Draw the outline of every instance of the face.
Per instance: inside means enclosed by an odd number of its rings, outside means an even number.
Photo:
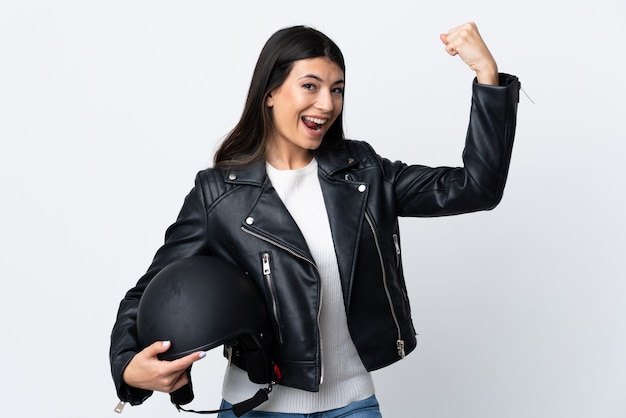
[[[343,72],[337,64],[324,57],[313,58],[295,61],[289,74],[281,86],[271,92],[266,101],[267,106],[272,108],[272,116],[275,129],[270,142],[270,150],[274,153],[278,152],[284,158],[298,158],[308,154],[319,147],[325,134],[341,112],[343,104],[344,76]]]

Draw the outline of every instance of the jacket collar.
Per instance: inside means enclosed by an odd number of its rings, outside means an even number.
[[[326,147],[319,149],[314,152],[315,158],[317,159],[319,167],[327,176],[331,176],[336,173],[347,169],[355,165],[358,165],[358,162],[354,156],[349,154],[345,148],[343,141],[336,147]]]
[[[319,169],[329,177],[336,173],[347,169],[358,164],[356,158],[348,153],[342,143],[340,146],[331,148],[327,147],[320,148],[313,153],[318,163]],[[234,184],[245,184],[258,186],[262,186],[265,181],[266,177],[265,161],[259,161],[247,166],[228,169],[226,175],[226,182]]]
[[[226,173],[226,183],[235,184],[245,184],[257,186],[262,186],[266,177],[265,161],[259,161],[250,165],[228,169]]]

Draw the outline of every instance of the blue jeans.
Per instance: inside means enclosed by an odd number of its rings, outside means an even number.
[[[375,396],[363,400],[354,402],[344,407],[327,411],[308,414],[290,413],[265,412],[253,410],[243,415],[244,418],[342,418],[346,417],[357,418],[382,418],[380,411],[378,402]],[[218,418],[236,418],[232,411],[219,413]],[[222,409],[229,408],[233,406],[223,399],[221,406]]]

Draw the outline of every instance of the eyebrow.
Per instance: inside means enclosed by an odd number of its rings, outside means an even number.
[[[308,74],[303,76],[298,79],[299,80],[306,78],[312,78],[320,82],[321,82],[325,81],[320,77],[316,75],[312,74]],[[333,85],[346,83],[345,82],[343,79],[341,79],[334,82]]]

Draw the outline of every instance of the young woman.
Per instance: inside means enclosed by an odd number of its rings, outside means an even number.
[[[519,83],[516,77],[498,73],[496,64],[474,24],[463,24],[440,36],[448,54],[457,55],[476,73],[470,121],[461,168],[436,168],[393,162],[378,156],[368,143],[344,139],[342,123],[345,77],[343,54],[331,39],[313,28],[298,26],[277,31],[267,42],[258,59],[241,119],[216,153],[214,167],[199,173],[175,223],[168,229],[164,245],[158,251],[148,271],[122,301],[112,334],[111,353],[112,372],[120,400],[139,405],[154,391],[173,392],[189,384],[187,369],[204,355],[197,352],[172,362],[158,360],[157,355],[169,349],[169,343],[160,341],[142,349],[137,343],[136,312],[143,289],[162,268],[178,259],[199,255],[217,256],[239,265],[268,297],[268,308],[272,313],[276,344],[272,356],[282,375],[269,400],[245,416],[276,417],[324,412],[324,416],[380,417],[370,372],[401,360],[417,346],[403,277],[398,216],[441,216],[493,209],[501,200],[509,166],[515,130]],[[223,387],[224,406],[244,400],[258,388],[238,366],[228,366]]]

